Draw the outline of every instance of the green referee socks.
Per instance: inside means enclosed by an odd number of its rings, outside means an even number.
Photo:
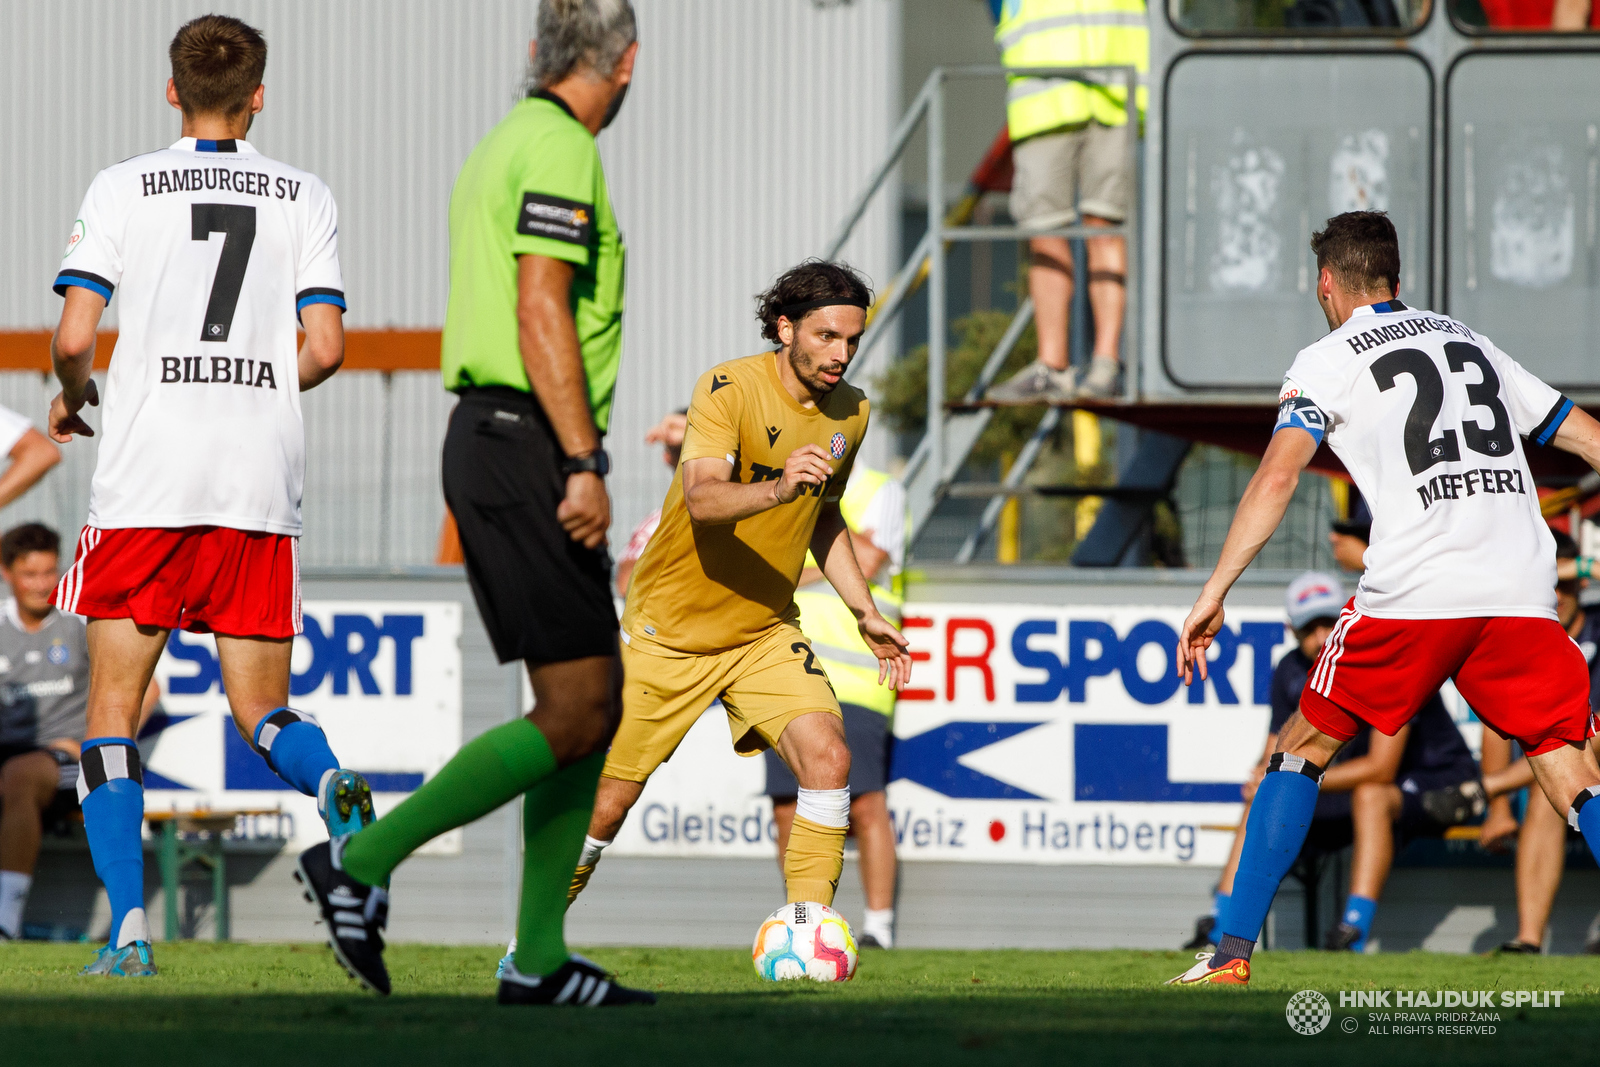
[[[348,839],[342,858],[344,870],[368,885],[385,885],[393,871],[409,854],[436,836],[482,817],[553,775],[558,764],[541,730],[524,718],[493,728],[463,747],[438,773],[392,811]],[[575,850],[565,877],[569,880],[578,855]],[[583,760],[569,768],[563,778],[590,761]],[[591,780],[587,797],[592,808],[595,783]]]
[[[598,780],[606,756],[602,751],[574,763],[528,791],[524,803],[524,867],[515,962],[518,972],[530,976],[551,974],[570,957],[564,939],[564,920],[568,905],[568,893],[593,811]]]

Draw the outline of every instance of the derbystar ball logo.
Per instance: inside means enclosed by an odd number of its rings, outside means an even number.
[[[833,458],[838,459],[843,457],[847,449],[847,441],[845,437],[842,433],[835,433],[830,440],[830,451]]]

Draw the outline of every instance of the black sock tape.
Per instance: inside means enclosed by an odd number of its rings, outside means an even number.
[[[1272,755],[1269,760],[1267,772],[1281,771],[1297,773],[1304,775],[1319,783],[1324,773],[1324,769],[1301,757],[1279,752]]]
[[[1600,784],[1581,791],[1575,797],[1569,810],[1567,821],[1574,830],[1579,830],[1579,815],[1584,806],[1597,795],[1600,795]]]
[[[279,731],[295,722],[309,722],[315,724],[315,720],[307,714],[285,706],[275,710],[265,717],[255,731],[255,738],[249,739],[252,746],[272,768],[270,752],[273,743]]]
[[[111,780],[126,778],[143,785],[142,769],[138,749],[132,745],[120,743],[111,743],[92,746],[83,751],[80,759],[77,791],[80,804],[95,789]]]

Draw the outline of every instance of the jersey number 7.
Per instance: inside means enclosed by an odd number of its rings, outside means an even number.
[[[222,232],[225,236],[206,311],[200,340],[211,342],[227,342],[256,232],[256,207],[247,205],[195,203],[191,205],[192,240],[208,241],[212,232]]]
[[[1456,430],[1446,428],[1438,438],[1429,437],[1443,405],[1445,382],[1431,357],[1417,349],[1400,349],[1381,356],[1369,368],[1381,392],[1394,388],[1398,375],[1410,375],[1416,384],[1416,394],[1405,424],[1404,447],[1411,472],[1416,476],[1436,464],[1461,459]],[[1454,375],[1464,373],[1469,363],[1478,368],[1480,381],[1464,385],[1470,405],[1486,407],[1495,420],[1487,429],[1475,421],[1462,422],[1461,433],[1469,449],[1494,458],[1513,454],[1511,420],[1499,397],[1500,381],[1491,364],[1478,347],[1464,342],[1449,342],[1444,345],[1447,364]]]

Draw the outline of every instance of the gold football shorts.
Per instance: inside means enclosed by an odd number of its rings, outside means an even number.
[[[727,714],[735,751],[748,757],[775,745],[788,723],[805,714],[821,712],[843,717],[830,683],[804,634],[792,624],[778,623],[750,644],[718,653],[685,655],[641,642],[623,644],[624,688],[622,719],[602,772],[606,777],[643,783],[671,755],[703,712],[720,697]]]

